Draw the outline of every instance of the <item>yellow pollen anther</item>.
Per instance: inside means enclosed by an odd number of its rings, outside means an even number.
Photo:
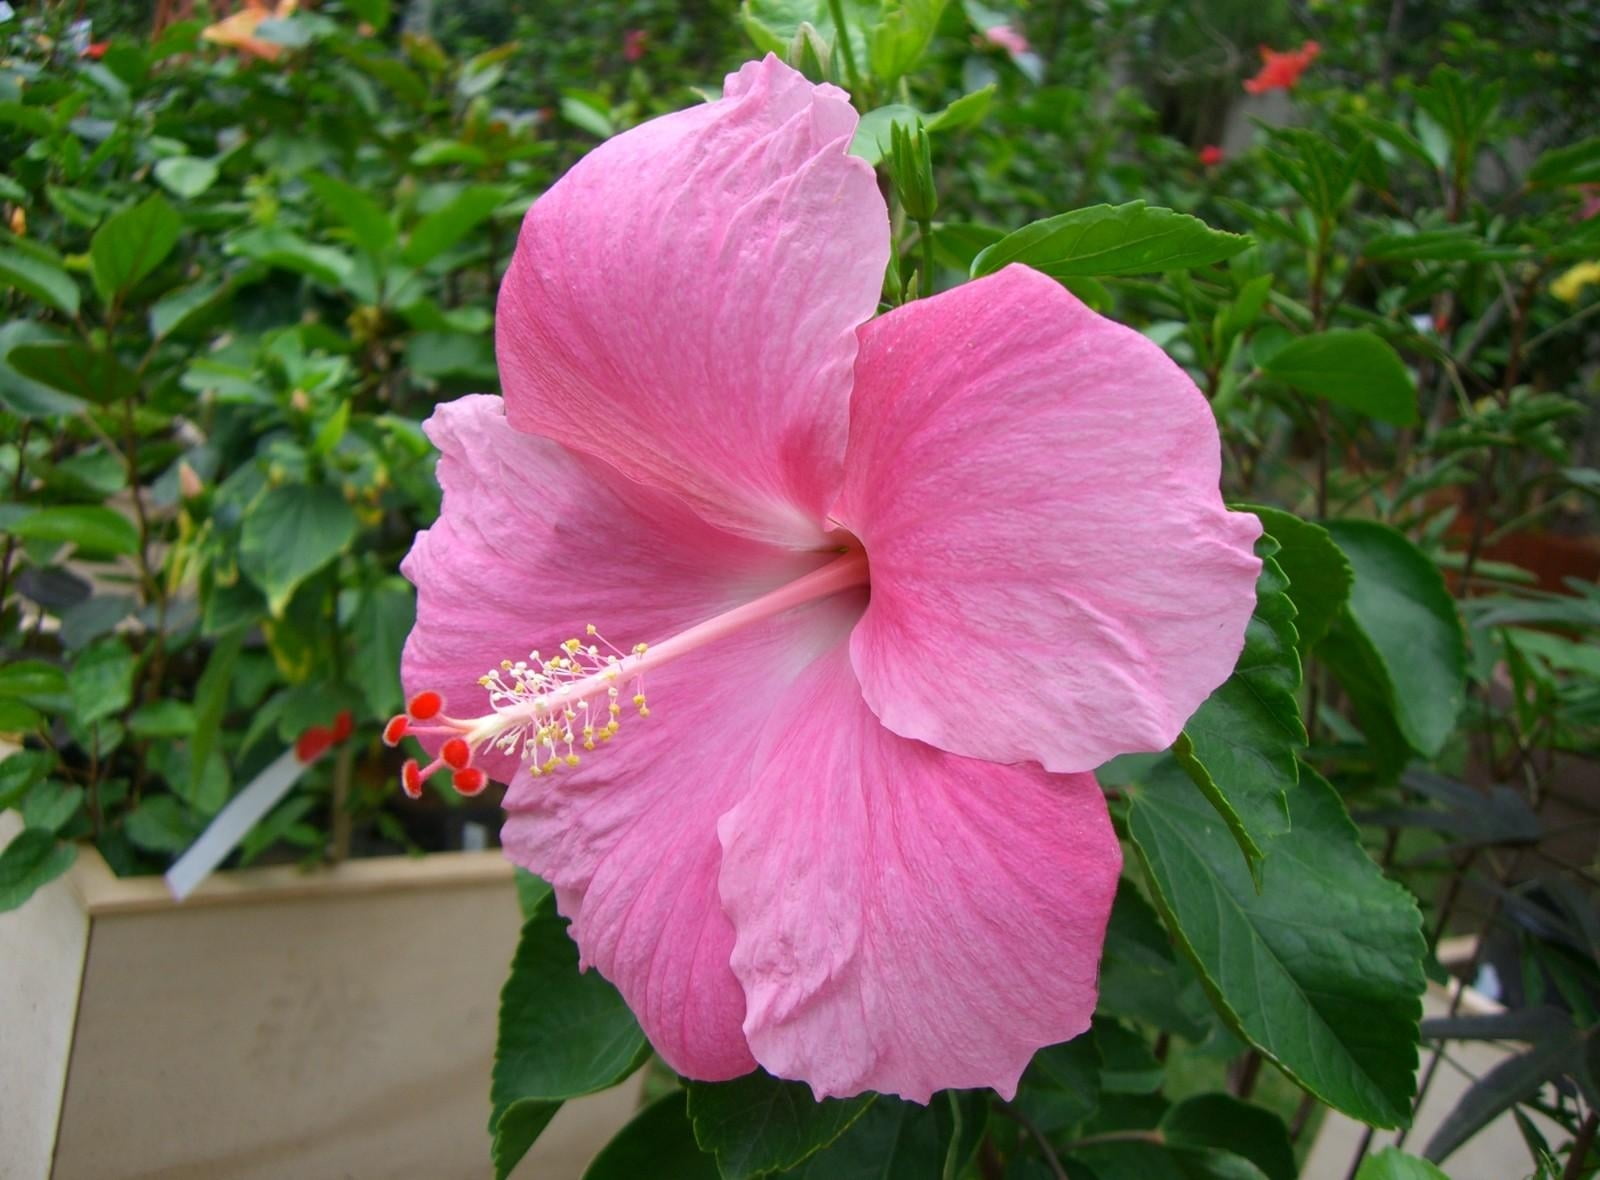
[[[578,755],[574,754],[568,754],[565,759],[566,764],[570,767],[574,767],[580,764],[580,759]]]
[[[587,624],[585,630],[587,636],[595,636],[598,634],[597,629],[594,624]]]

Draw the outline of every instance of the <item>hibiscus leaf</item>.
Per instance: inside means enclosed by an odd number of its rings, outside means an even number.
[[[1201,1150],[1220,1149],[1248,1160],[1269,1180],[1295,1180],[1298,1172],[1288,1131],[1281,1118],[1267,1109],[1244,1102],[1225,1093],[1206,1093],[1191,1097],[1170,1108],[1162,1117],[1160,1130],[1168,1146]]]
[[[1288,828],[1286,793],[1298,779],[1297,752],[1306,739],[1296,694],[1302,680],[1294,606],[1288,594],[1288,582],[1274,557],[1279,545],[1269,536],[1256,543],[1262,566],[1257,588],[1257,606],[1247,626],[1244,649],[1233,673],[1197,710],[1172,748],[1179,762],[1225,822],[1254,876],[1258,878],[1267,840]]]
[[[868,1094],[853,1098],[816,1101],[806,1084],[776,1079],[760,1070],[731,1081],[715,1083],[690,1082],[688,1108],[699,1147],[714,1154],[723,1180],[740,1180],[795,1166],[840,1137],[868,1108],[875,1096]]]
[[[1411,749],[1430,757],[1438,753],[1453,731],[1465,697],[1466,661],[1464,634],[1454,602],[1436,566],[1401,534],[1380,523],[1369,521],[1333,521],[1326,528],[1351,563],[1354,577],[1349,600],[1319,651],[1343,683],[1354,691],[1364,686],[1381,695],[1373,701],[1369,693],[1353,691],[1359,721],[1370,740],[1393,727]]]
[[[783,1175],[801,1180],[922,1180],[943,1175],[958,1175],[977,1149],[987,1123],[988,1105],[982,1094],[948,1091],[935,1095],[927,1106],[880,1095],[834,1142]]]
[[[1214,230],[1198,218],[1166,208],[1148,206],[1141,200],[1121,205],[1095,205],[1034,222],[1005,236],[973,259],[972,278],[992,273],[1015,261],[1057,278],[1150,274],[1195,268],[1219,262],[1251,246],[1249,236]]]
[[[577,947],[567,933],[565,920],[556,911],[553,896],[546,896],[525,924],[502,995],[491,1090],[493,1151],[498,1177],[507,1175],[538,1136],[563,1100],[612,1087],[633,1072],[647,1058],[650,1048],[623,1000],[613,987],[595,972],[579,972]]]
[[[1299,650],[1305,652],[1320,640],[1349,598],[1353,577],[1350,562],[1325,528],[1280,509],[1244,504],[1243,510],[1253,513],[1260,519],[1266,532],[1280,547],[1273,557],[1288,580],[1288,594],[1296,609],[1294,624],[1299,637]]]
[[[687,1094],[682,1090],[675,1090],[640,1112],[605,1146],[584,1171],[582,1180],[635,1180],[639,1177],[656,1176],[668,1180],[718,1180],[718,1171],[713,1157],[702,1152],[696,1143],[686,1106]]]
[[[1181,947],[1199,967],[1216,1008],[1229,1025],[1310,1092],[1357,1119],[1387,1128],[1408,1122],[1414,1090],[1425,949],[1419,912],[1409,892],[1385,878],[1367,855],[1335,791],[1311,769],[1302,766],[1299,784],[1288,793],[1291,827],[1268,842],[1259,892],[1245,866],[1231,854],[1231,837],[1221,820],[1169,762],[1132,796],[1128,830],[1162,916]]]
[[[1449,1180],[1448,1176],[1433,1164],[1414,1156],[1406,1154],[1392,1146],[1363,1160],[1355,1180]]]
[[[1263,372],[1298,391],[1320,397],[1383,422],[1399,425],[1414,425],[1418,420],[1416,383],[1393,347],[1369,330],[1334,330],[1301,337],[1274,352],[1260,364]]]
[[[38,828],[29,828],[20,833],[0,851],[0,913],[18,908],[41,887],[67,871],[76,859],[77,847],[73,843],[58,843],[54,831]]]
[[[182,218],[162,196],[155,194],[140,203],[114,214],[95,233],[90,243],[91,274],[97,291],[106,303],[130,289],[162,263],[178,242],[183,226]]]
[[[298,584],[338,557],[354,537],[358,524],[354,511],[335,488],[325,485],[289,484],[271,490],[249,512],[242,525],[239,553],[240,567],[267,596],[273,616],[280,616]]]

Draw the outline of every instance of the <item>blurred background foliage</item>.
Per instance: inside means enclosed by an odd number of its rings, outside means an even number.
[[[0,906],[18,905],[90,840],[119,873],[159,871],[282,749],[349,716],[351,732],[247,838],[235,862],[458,847],[494,837],[494,799],[403,798],[378,728],[401,705],[397,666],[413,603],[398,563],[439,505],[421,422],[440,399],[494,388],[493,296],[527,204],[602,137],[699,100],[757,46],[855,90],[869,129],[858,142],[893,191],[897,248],[885,302],[959,281],[1017,226],[1088,206],[1146,201],[1253,239],[1216,263],[1160,274],[1063,267],[1054,272],[1087,302],[1145,331],[1191,373],[1217,410],[1229,497],[1314,519],[1365,522],[1333,534],[1357,573],[1410,600],[1413,616],[1342,598],[1304,631],[1306,759],[1336,785],[1375,859],[1425,903],[1430,946],[1459,931],[1490,931],[1460,970],[1473,977],[1497,954],[1508,999],[1569,1012],[1558,1046],[1587,1045],[1600,993],[1592,893],[1600,712],[1596,309],[1600,307],[1600,152],[1594,140],[1600,7],[1593,3],[1071,0],[994,9],[974,0],[933,6],[930,39],[897,71],[846,61],[827,34],[829,5],[793,0],[549,4],[340,0],[280,9],[243,35],[204,3],[64,2],[0,5],[0,388],[0,732],[22,749],[0,762],[0,806],[19,809],[29,831],[0,855]],[[1157,1121],[1140,1068],[1210,1076],[1229,1061],[1234,1093],[1249,1097],[1261,1059],[1199,1006],[1152,1002],[1115,1013],[1152,1035],[1135,1049],[1114,1020],[1095,1034],[1101,1061],[1127,1060],[1098,1115],[1061,1116],[1061,1135],[1090,1136]],[[1181,969],[1138,896],[1114,925],[1108,970]],[[1311,42],[1316,56],[1291,85],[1252,96],[1262,45],[1288,51]],[[889,128],[922,119],[931,139],[928,191],[913,199],[913,164],[893,156]],[[1555,1051],[1506,1101],[1534,1100],[1544,1079],[1581,1074]],[[1294,1086],[1275,1074],[1281,1115],[1298,1134],[1309,1116]],[[1445,635],[1439,651],[1408,646],[1418,620]],[[1548,1112],[1582,1130],[1571,1085]]]

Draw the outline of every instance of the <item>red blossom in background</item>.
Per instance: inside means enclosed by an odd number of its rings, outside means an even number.
[[[84,49],[80,56],[98,61],[103,57],[110,45],[109,41],[103,40],[89,43]]]
[[[649,35],[646,30],[638,29],[631,29],[624,32],[622,53],[625,60],[631,63],[638,62],[644,57],[648,47]]]
[[[1600,214],[1600,184],[1586,183],[1578,186],[1583,202],[1578,213],[1578,220],[1587,220]]]
[[[1197,160],[1203,167],[1213,168],[1221,164],[1225,158],[1225,153],[1220,146],[1213,144],[1208,144],[1199,149],[1197,153]]]
[[[1243,84],[1245,91],[1254,95],[1277,89],[1291,90],[1304,72],[1320,53],[1320,45],[1315,41],[1307,40],[1299,50],[1279,51],[1263,46],[1259,50],[1263,63],[1259,72]]]

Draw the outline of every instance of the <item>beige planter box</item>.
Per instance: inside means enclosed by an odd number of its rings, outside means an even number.
[[[182,906],[171,901],[160,878],[117,880],[97,854],[86,848],[73,870],[0,921],[0,1180],[366,1180],[477,1180],[488,1175],[487,1099],[499,994],[521,923],[509,866],[496,851],[357,861],[309,873],[283,866],[217,874]],[[552,1180],[571,1178],[629,1115],[636,1091],[629,1087],[566,1107],[517,1175]],[[0,845],[15,833],[16,816],[0,814]]]

